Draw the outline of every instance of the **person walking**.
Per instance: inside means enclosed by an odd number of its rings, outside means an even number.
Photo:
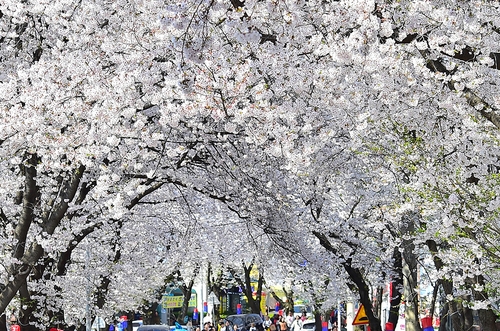
[[[233,331],[233,327],[232,329],[231,324],[228,320],[226,320],[224,328],[221,329],[224,331]]]
[[[272,323],[272,322],[267,314],[266,316],[265,314],[264,319],[263,324],[262,324],[264,331],[270,331],[270,327]]]
[[[290,330],[293,331],[301,331],[302,329],[303,322],[302,321],[300,318],[300,316],[296,316],[291,326]]]
[[[294,322],[294,318],[293,313],[294,312],[290,311],[285,319],[285,320],[287,324],[288,330],[290,330],[293,322]]]
[[[217,331],[222,331],[222,330],[224,326],[224,320],[220,319],[222,320],[219,320],[219,322],[217,326]]]
[[[288,331],[288,326],[284,317],[282,316],[280,316],[279,323],[278,322],[278,327],[279,331]]]

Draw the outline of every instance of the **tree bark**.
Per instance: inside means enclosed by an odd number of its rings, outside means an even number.
[[[421,327],[419,321],[418,310],[419,306],[418,297],[418,293],[415,293],[414,289],[418,287],[416,267],[416,261],[411,259],[410,254],[405,254],[407,258],[403,261],[404,287],[404,297],[406,298],[405,313],[405,331],[421,331]],[[410,261],[406,260],[410,257]]]
[[[396,275],[390,284],[391,289],[390,290],[391,295],[390,300],[390,306],[388,322],[392,323],[395,328],[399,318],[399,314],[402,296],[403,282],[402,260],[402,256],[399,250],[399,247],[395,247],[393,250],[393,258],[394,264],[393,268]]]
[[[496,330],[496,321],[497,317],[495,313],[494,313],[492,309],[478,309],[478,315],[480,323],[481,330]],[[478,291],[474,289],[478,288],[474,284],[480,285],[481,288],[484,288],[486,283],[483,275],[479,275],[473,279],[473,284],[471,287],[473,291],[474,300],[482,300],[486,301],[489,300],[488,294],[484,291]]]
[[[6,314],[4,313],[0,315],[0,331],[7,331],[7,323]]]
[[[446,319],[447,324],[451,323],[453,328],[456,330],[463,330],[463,323],[460,317],[456,301],[455,300],[446,303],[447,311],[443,311],[441,315],[441,320]],[[443,268],[444,264],[437,254],[438,250],[436,242],[433,240],[427,240],[426,243],[431,253],[436,270],[440,270]],[[452,281],[445,279],[441,279],[440,283],[446,296],[453,296],[453,286]]]
[[[179,287],[182,292],[184,296],[183,301],[180,312],[178,318],[180,320],[179,322],[183,321],[184,317],[188,315],[187,314],[189,306],[189,302],[191,298],[192,290],[192,289],[194,285],[194,276],[198,274],[200,267],[197,265],[195,272],[192,279],[186,284],[185,282],[180,286]]]
[[[421,331],[421,327],[419,319],[419,293],[415,290],[419,288],[418,269],[417,257],[414,252],[415,250],[415,246],[411,240],[403,240],[402,244],[403,248],[403,259],[402,263],[403,267],[403,276],[404,296],[406,300],[405,311],[405,330],[410,331]],[[413,221],[412,215],[407,215],[403,220],[402,232],[405,234],[412,234],[415,230],[415,225]]]
[[[253,296],[253,292],[251,284],[251,279],[250,275],[252,270],[254,266],[253,260],[247,267],[244,262],[242,265],[244,273],[244,277],[243,281],[237,274],[234,270],[230,270],[233,276],[243,290],[243,292],[247,299],[248,305],[252,313],[259,314],[262,295],[262,287],[264,279],[262,274],[260,271],[259,273],[255,298]]]
[[[207,278],[208,282],[207,283],[208,287],[213,294],[219,299],[220,302],[221,298],[221,294],[222,292],[221,288],[222,278],[222,272],[217,272],[216,275],[213,275],[213,270],[211,264],[212,263],[209,263],[208,268],[208,274]],[[215,307],[214,308],[214,315],[213,317],[215,322],[220,320],[220,310]]]
[[[349,279],[356,285],[358,292],[360,296],[360,303],[363,304],[367,316],[369,321],[370,331],[382,331],[380,319],[374,314],[372,302],[370,296],[370,292],[368,284],[364,280],[362,272],[357,268],[352,268],[352,258],[347,258],[342,264],[342,265],[349,276]],[[335,254],[339,254],[337,250],[332,246],[325,234],[321,233],[317,231],[313,231],[313,234],[320,240],[320,244],[326,249],[331,252]]]
[[[34,241],[27,250],[16,248],[15,253],[18,258],[20,263],[11,266],[8,270],[10,280],[5,287],[0,293],[0,313],[4,313],[7,307],[18,291],[21,286],[25,283],[33,268],[43,255],[44,251],[41,245]],[[59,201],[57,205],[53,205],[55,199],[47,204],[47,209],[42,216],[42,227],[44,232],[48,235],[52,235],[67,211],[69,204],[74,198],[79,186],[80,180],[84,172],[84,166],[77,168],[68,180],[62,183],[59,193]],[[36,185],[36,170],[35,168],[36,156],[32,155],[29,161],[31,165],[26,167],[25,176],[25,195],[23,199],[23,212],[15,231],[19,231],[15,236],[19,239],[26,238],[28,231],[34,216],[33,212],[38,193],[38,189]],[[23,247],[23,242],[20,243]]]

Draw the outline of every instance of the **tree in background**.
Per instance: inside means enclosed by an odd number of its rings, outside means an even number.
[[[433,254],[434,270],[429,270],[429,280],[441,286],[454,329],[466,328],[470,322],[458,320],[459,304],[478,313],[483,327],[492,326],[497,298],[498,158],[498,83],[499,7],[497,2],[403,1],[203,1],[179,4],[173,1],[98,1],[4,2],[0,5],[0,172],[2,285],[0,295],[0,312],[4,313],[11,303],[31,310],[34,303],[64,308],[54,316],[42,310],[31,322],[37,329],[62,318],[69,324],[77,324],[88,296],[81,292],[89,282],[103,308],[93,312],[105,315],[120,307],[131,307],[151,296],[167,270],[187,258],[199,258],[202,267],[210,262],[245,260],[249,246],[283,262],[265,275],[286,276],[306,259],[311,270],[335,280],[344,280],[369,308],[371,291],[401,274],[397,246],[406,258]],[[52,263],[71,251],[64,275],[58,275]],[[381,329],[376,310],[366,309],[372,330]],[[411,323],[416,326],[419,318],[416,313]],[[416,275],[415,263],[409,273]]]

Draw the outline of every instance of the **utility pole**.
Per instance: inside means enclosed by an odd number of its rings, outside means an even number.
[[[203,326],[204,312],[204,291],[206,287],[204,276],[203,267],[203,265],[200,270],[201,270],[200,275],[201,278],[200,291],[199,295],[200,301],[198,305],[199,309],[200,329],[200,331],[204,330]]]

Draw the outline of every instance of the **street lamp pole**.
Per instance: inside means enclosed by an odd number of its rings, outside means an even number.
[[[199,309],[200,329],[200,331],[203,331],[203,319],[204,315],[203,304],[203,297],[204,288],[205,284],[204,279],[203,267],[201,267],[201,271],[200,273],[201,277],[200,292],[199,296],[200,300],[198,301],[200,301],[198,305]]]
[[[338,308],[337,319],[337,330],[340,331],[342,330],[341,321],[341,302],[339,298],[338,302],[338,306],[337,310]]]
[[[90,251],[89,246],[87,243],[86,252],[85,269],[85,273],[87,278],[86,289],[86,302],[87,300],[86,307],[86,331],[91,331],[92,326],[91,317],[90,301],[91,301],[91,285],[89,270],[90,270],[89,266],[90,262]]]

